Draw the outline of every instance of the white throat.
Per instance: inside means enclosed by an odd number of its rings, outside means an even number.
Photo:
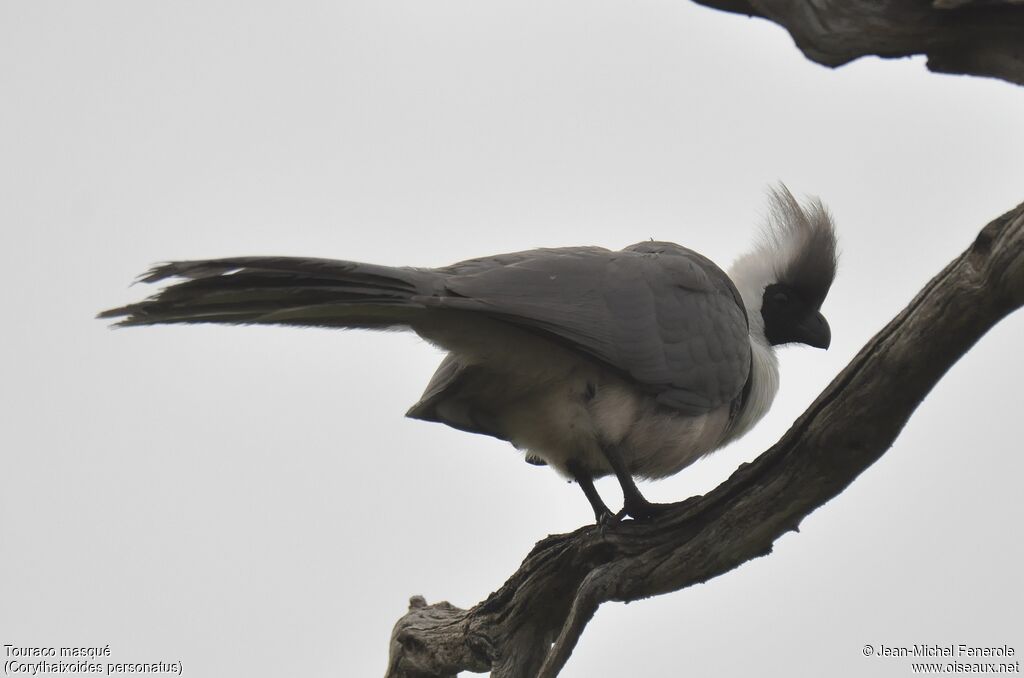
[[[724,445],[739,438],[749,431],[770,409],[779,388],[779,364],[774,349],[765,338],[760,323],[755,330],[755,323],[751,321],[750,342],[752,358],[750,391],[738,415],[720,445]]]

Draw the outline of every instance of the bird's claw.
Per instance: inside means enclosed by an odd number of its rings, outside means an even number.
[[[626,501],[624,507],[617,516],[620,518],[626,515],[637,521],[645,521],[653,518],[667,510],[672,505],[668,504],[651,503],[641,497],[639,498]]]

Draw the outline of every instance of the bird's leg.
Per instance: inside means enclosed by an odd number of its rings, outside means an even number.
[[[576,461],[572,460],[568,463],[568,468],[574,479],[584,492],[594,511],[597,524],[602,527],[616,522],[616,517],[602,500],[594,484],[592,475],[588,472]]]
[[[626,514],[636,520],[644,520],[650,518],[664,510],[668,505],[649,502],[639,491],[631,474],[617,449],[610,445],[602,445],[601,449],[612,468],[619,482],[623,492],[624,504],[623,510],[619,515]]]

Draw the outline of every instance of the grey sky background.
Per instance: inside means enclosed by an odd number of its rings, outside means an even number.
[[[1022,200],[1024,91],[1002,82],[928,74],[921,60],[863,60],[833,72],[806,62],[780,27],[675,0],[607,1],[67,2],[0,0],[0,233],[4,296],[0,525],[0,645],[107,645],[119,661],[181,660],[189,676],[372,676],[384,673],[389,632],[413,593],[471,606],[501,584],[540,537],[577,528],[593,518],[582,493],[547,470],[528,466],[508,444],[401,417],[419,395],[441,355],[412,335],[264,328],[168,327],[111,332],[92,315],[148,293],[130,280],[157,260],[252,254],[308,255],[426,266],[529,247],[592,244],[618,248],[653,236],[695,248],[726,266],[747,248],[764,211],[766,186],[783,179],[795,193],[819,195],[837,216],[843,253],[840,274],[824,309],[835,337],[830,351],[783,350],[782,388],[773,410],[750,435],[675,477],[643,487],[651,500],[671,501],[709,490],[776,440],[856,351],[991,219]],[[564,672],[564,676],[907,676],[909,660],[863,658],[864,644],[960,643],[1024,647],[1019,429],[1024,317],[1017,313],[991,332],[939,383],[888,454],[849,489],[777,543],[775,553],[697,588],[647,601],[602,607]],[[607,479],[598,485],[613,506],[622,500]]]

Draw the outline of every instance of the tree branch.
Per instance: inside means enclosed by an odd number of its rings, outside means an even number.
[[[937,275],[897,317],[875,335],[776,444],[708,494],[681,501],[651,523],[625,522],[603,531],[593,525],[541,540],[501,588],[468,611],[443,602],[428,606],[420,596],[411,599],[409,612],[394,625],[387,678],[435,678],[453,676],[460,671],[490,672],[497,678],[555,677],[564,666],[589,620],[603,601],[629,601],[679,590],[723,574],[751,559],[769,554],[776,538],[797,528],[804,517],[837,495],[889,448],[915,409],[946,371],[990,328],[1024,303],[1024,208],[1024,203],[985,226],[970,247]],[[942,341],[922,340],[924,335],[944,337]]]
[[[825,66],[836,67],[870,54],[886,58],[927,55],[929,69],[936,72],[974,75],[998,78],[1024,86],[1024,3],[1020,0],[933,0],[929,3],[918,0],[808,0],[801,2],[786,0],[693,0],[699,4],[722,10],[771,20],[787,29],[798,47],[808,59]]]

